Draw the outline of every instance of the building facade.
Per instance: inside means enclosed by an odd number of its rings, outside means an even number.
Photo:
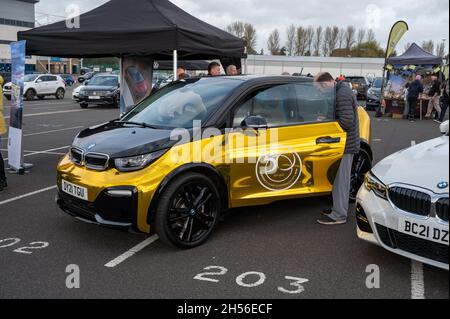
[[[308,73],[314,75],[321,72],[328,72],[337,77],[342,74],[346,76],[355,76],[378,77],[383,75],[384,59],[374,58],[360,58],[320,57],[298,57],[276,56],[249,55],[247,61],[247,73],[259,75],[280,75],[283,73],[308,75]]]
[[[17,32],[34,28],[35,24],[35,4],[39,2],[39,0],[0,0],[0,74],[9,80],[10,74],[10,43],[16,41],[17,41]],[[32,57],[27,57],[26,64],[26,72],[32,72],[35,70],[36,62],[36,58]]]

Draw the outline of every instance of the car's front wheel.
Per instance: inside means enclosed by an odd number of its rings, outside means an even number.
[[[187,249],[196,247],[204,243],[211,235],[217,224],[221,208],[219,191],[213,181],[203,175],[196,173],[187,173],[173,180],[160,197],[155,218],[155,229],[162,242],[172,245],[178,248]]]
[[[357,194],[364,182],[365,176],[372,168],[372,159],[369,153],[365,149],[361,149],[359,154],[355,155],[353,162],[351,175],[350,202],[355,202]]]
[[[80,103],[80,107],[84,109],[88,108],[88,104],[86,103],[82,103],[84,102]]]
[[[34,100],[36,96],[36,92],[32,89],[30,89],[25,93],[25,97],[27,101],[32,101]]]

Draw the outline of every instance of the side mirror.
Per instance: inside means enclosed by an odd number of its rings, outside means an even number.
[[[85,86],[89,84],[89,80],[88,82],[87,80],[83,82],[83,86],[84,84]]]
[[[36,83],[40,83],[43,82],[42,79],[38,79],[37,78]]]
[[[444,135],[449,133],[449,121],[445,121],[447,122],[443,122],[440,126],[440,130],[443,135],[444,133]]]
[[[256,130],[261,129],[266,129],[268,128],[268,124],[266,119],[263,117],[258,115],[256,116],[249,116],[244,119],[241,124],[241,127],[245,129],[246,128],[251,128]]]

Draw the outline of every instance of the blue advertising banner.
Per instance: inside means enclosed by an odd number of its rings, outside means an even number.
[[[22,133],[23,100],[24,81],[25,69],[25,49],[26,41],[23,41],[11,43],[12,86],[10,120],[10,125],[8,143],[8,162],[10,167],[15,170],[19,171],[23,169]]]

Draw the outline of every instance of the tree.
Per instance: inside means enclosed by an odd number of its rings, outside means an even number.
[[[359,29],[358,31],[356,43],[357,46],[361,45],[364,42],[366,34],[366,30],[364,29]]]
[[[329,56],[331,53],[332,32],[332,28],[330,27],[326,27],[322,44],[322,52],[323,56]]]
[[[315,32],[315,36],[313,46],[314,52],[314,56],[320,56],[321,46],[322,42],[322,38],[323,30],[322,26],[320,26],[316,28]]]
[[[353,26],[348,26],[346,31],[345,38],[345,48],[349,50],[352,48],[355,43],[356,28]]]
[[[302,27],[298,27],[296,31],[295,44],[295,52],[297,56],[304,56],[307,50],[307,31],[306,29]]]
[[[376,42],[376,37],[374,31],[371,29],[369,29],[367,33],[366,40],[366,42]]]
[[[446,54],[446,49],[445,42],[440,42],[442,43],[437,44],[436,49],[436,55],[441,57],[444,58],[445,58]]]
[[[306,31],[306,50],[305,55],[310,56],[312,55],[312,49],[314,38],[314,28],[311,26],[309,26]]]
[[[236,21],[227,26],[226,29],[228,32],[234,35],[239,38],[244,38],[244,23],[240,21]]]
[[[281,54],[280,43],[280,35],[278,29],[275,29],[270,35],[268,40],[267,45],[269,52],[273,55],[279,55]]]
[[[244,39],[246,40],[247,44],[247,53],[250,54],[255,54],[257,53],[256,49],[257,41],[256,30],[252,24],[246,23],[244,25]]]
[[[293,56],[296,51],[295,49],[296,45],[296,29],[294,25],[290,25],[287,29],[286,31],[287,33],[286,50],[287,55],[292,56]]]
[[[426,51],[430,53],[433,53],[434,52],[434,48],[435,46],[433,41],[431,40],[427,41],[424,41],[422,44],[422,48]]]
[[[351,51],[351,56],[353,57],[357,57],[378,58],[383,58],[385,55],[385,51],[382,49],[377,41],[372,41],[374,42],[364,42],[360,44],[355,46]]]
[[[344,47],[345,39],[346,36],[346,32],[344,28],[342,28],[339,30],[338,41],[337,47],[340,49]]]

